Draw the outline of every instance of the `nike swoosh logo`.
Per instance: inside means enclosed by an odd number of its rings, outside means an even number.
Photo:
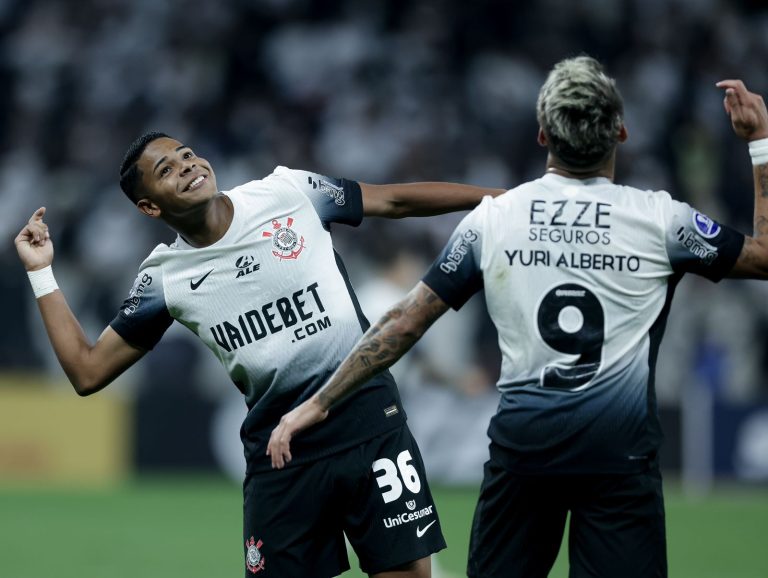
[[[416,532],[417,538],[421,538],[427,531],[436,521],[437,520],[433,520],[433,521],[423,528],[423,529],[418,526],[417,525]]]
[[[197,289],[210,274],[211,273],[212,273],[214,269],[212,269],[209,271],[201,278],[196,282],[190,280],[190,287],[193,291]]]

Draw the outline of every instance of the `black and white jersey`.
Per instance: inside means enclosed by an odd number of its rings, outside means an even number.
[[[521,472],[624,472],[641,470],[656,455],[661,439],[654,390],[654,367],[674,288],[682,273],[693,272],[717,281],[729,272],[743,247],[744,235],[717,223],[663,191],[653,192],[616,185],[607,179],[573,180],[550,173],[493,199],[488,197],[460,223],[445,249],[423,279],[450,306],[458,309],[477,290],[483,287],[490,315],[498,331],[503,362],[498,387],[503,396],[488,432],[493,441],[507,450],[509,467]]]
[[[250,467],[269,467],[264,453],[270,432],[282,415],[312,395],[332,374],[368,326],[349,283],[344,267],[331,242],[330,222],[358,225],[363,217],[362,198],[359,185],[353,181],[334,179],[308,172],[278,167],[271,175],[226,192],[234,207],[233,221],[222,239],[209,246],[195,249],[179,237],[171,246],[160,244],[142,264],[136,282],[110,326],[129,343],[151,350],[174,319],[195,333],[219,359],[245,397],[249,412],[241,431]],[[350,399],[331,412],[329,419],[294,440],[294,462],[343,449],[402,424],[404,416],[393,380],[385,373],[372,379],[353,399],[354,409],[349,409]]]

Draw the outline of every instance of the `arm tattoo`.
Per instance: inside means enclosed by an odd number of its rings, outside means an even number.
[[[754,167],[755,197],[754,236],[757,238],[768,234],[768,212],[765,204],[768,203],[768,164],[762,164]]]
[[[758,173],[758,179],[756,179],[760,190],[760,198],[768,198],[768,164],[762,164],[755,167]]]
[[[327,409],[354,391],[370,378],[394,364],[419,339],[432,323],[446,311],[448,306],[425,285],[420,283],[406,298],[391,308],[364,336],[318,393],[318,397],[322,407]]]
[[[757,251],[756,242],[754,238],[749,237],[745,237],[744,245],[739,258],[745,266],[753,266],[759,264],[760,260]]]
[[[753,166],[754,194],[754,206],[753,233],[752,237],[746,236],[741,252],[729,276],[729,277],[768,279],[768,163]]]
[[[756,216],[754,226],[754,236],[759,237],[768,234],[768,219],[764,216],[760,215]]]

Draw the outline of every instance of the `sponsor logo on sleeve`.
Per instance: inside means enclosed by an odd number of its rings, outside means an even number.
[[[680,227],[677,231],[677,238],[681,245],[691,253],[697,257],[707,265],[711,264],[717,257],[717,253],[716,249],[707,243],[699,239],[698,235],[690,231],[687,231],[685,227]]]
[[[721,229],[719,224],[707,216],[695,210],[692,217],[695,230],[703,237],[706,239],[711,239],[718,235]]]
[[[149,274],[145,273],[141,277],[137,277],[122,310],[124,315],[130,315],[136,312],[141,302],[141,299],[145,292],[148,286],[152,285],[152,278]]]
[[[288,217],[285,224],[276,219],[272,220],[272,230],[262,232],[262,236],[272,238],[273,247],[277,250],[272,250],[272,254],[281,261],[286,260],[296,260],[299,256],[305,247],[303,236],[299,236],[293,228],[294,218]]]
[[[318,190],[319,192],[328,196],[339,206],[343,206],[345,203],[344,191],[343,187],[336,185],[322,179],[313,179],[310,175],[308,178],[308,183],[312,185],[313,189]]]
[[[455,240],[448,254],[445,259],[439,266],[440,270],[447,274],[457,271],[459,266],[468,252],[471,244],[477,241],[479,237],[477,233],[472,229],[468,229]]]

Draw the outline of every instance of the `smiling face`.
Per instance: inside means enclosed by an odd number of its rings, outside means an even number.
[[[171,138],[161,136],[148,144],[137,162],[141,175],[141,198],[137,204],[140,210],[149,216],[170,218],[182,216],[186,212],[210,201],[217,193],[215,175],[208,161],[195,155],[191,148]]]

